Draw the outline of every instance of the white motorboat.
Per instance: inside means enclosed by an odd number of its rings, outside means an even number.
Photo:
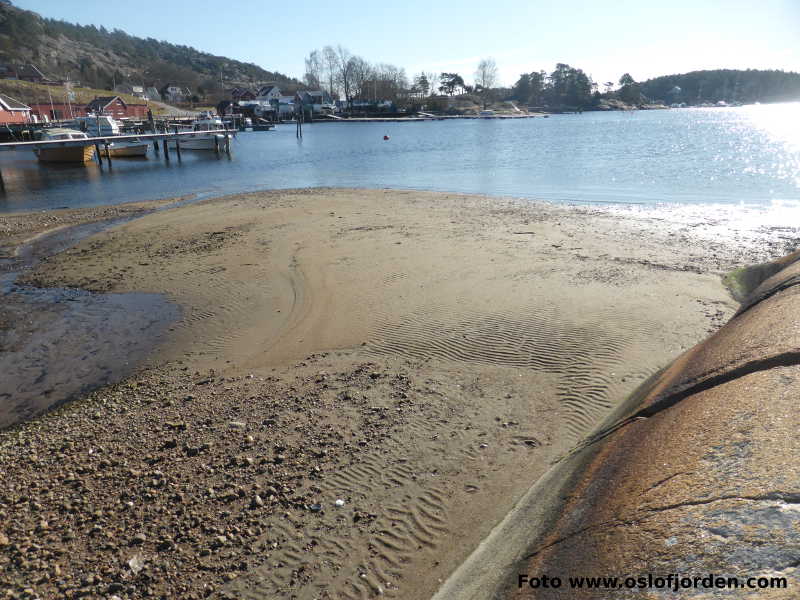
[[[181,136],[180,141],[180,148],[190,150],[219,150],[223,149],[226,142],[226,137],[232,136],[232,131],[230,134],[218,133],[190,136]],[[225,126],[221,118],[217,117],[208,116],[195,121],[193,125],[193,132],[215,131],[225,129]],[[177,144],[177,140],[170,140],[169,145],[174,148]]]
[[[45,162],[88,163],[93,159],[95,152],[95,147],[89,143],[85,145],[69,146],[65,147],[56,145],[38,148],[34,150],[39,160]],[[68,128],[51,128],[42,130],[37,134],[40,141],[56,141],[83,140],[87,139],[86,133]]]
[[[89,137],[103,137],[120,135],[121,131],[120,127],[120,123],[109,116],[103,115],[90,115],[83,117],[78,117],[67,123],[70,127],[86,132]]]

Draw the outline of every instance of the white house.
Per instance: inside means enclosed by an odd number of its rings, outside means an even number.
[[[146,92],[144,86],[139,86],[127,84],[119,84],[114,88],[114,92],[128,94],[146,100],[150,99]]]
[[[269,103],[273,100],[279,100],[281,97],[281,90],[277,86],[273,85],[268,85],[260,87],[258,91],[255,99],[260,102],[264,102]]]
[[[184,87],[168,84],[161,89],[160,94],[165,101],[175,103],[187,101],[191,95],[191,91]]]

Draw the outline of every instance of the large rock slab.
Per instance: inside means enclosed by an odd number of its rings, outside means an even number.
[[[570,473],[570,483],[561,490],[560,507],[546,534],[537,536],[518,572],[529,577],[560,577],[561,588],[520,586],[509,580],[506,595],[516,598],[571,599],[632,598],[800,598],[800,446],[797,442],[800,420],[800,286],[792,284],[800,273],[797,253],[781,260],[779,273],[765,267],[766,279],[758,283],[741,311],[714,335],[688,351],[636,393],[590,441],[566,460],[577,470]],[[618,577],[616,590],[572,587],[569,577]],[[726,589],[718,587],[716,577],[735,578],[742,585],[775,585],[781,587]],[[669,587],[640,587],[638,578],[669,577],[674,579],[652,580]],[[699,579],[680,581],[677,575]],[[625,589],[627,577],[635,587]]]
[[[521,598],[606,598],[611,592],[570,589],[567,578],[585,576],[619,576],[621,585],[625,577],[665,576],[674,573],[701,577],[712,573],[727,577],[787,577],[790,595],[773,595],[780,590],[743,590],[731,591],[700,589],[680,590],[680,598],[751,597],[797,598],[800,594],[800,452],[795,440],[800,426],[800,366],[785,366],[752,373],[699,393],[647,419],[638,420],[612,434],[586,470],[581,483],[571,491],[555,528],[532,552],[531,560],[519,571],[533,576],[544,574],[563,578],[562,588],[548,590],[523,587],[512,595]],[[635,590],[613,592],[614,598],[663,598],[664,590]]]
[[[800,286],[792,286],[776,293],[738,314],[717,332],[679,357],[656,379],[647,387],[640,390],[634,400],[627,403],[620,419],[646,417],[679,401],[689,395],[751,372],[785,364],[793,364],[800,360]]]
[[[796,260],[780,271],[769,277],[759,284],[748,296],[744,301],[738,313],[743,313],[770,296],[785,289],[800,284],[800,260]]]
[[[745,304],[759,286],[800,259],[800,249],[778,259],[765,263],[740,268],[727,275],[724,281],[735,298]]]

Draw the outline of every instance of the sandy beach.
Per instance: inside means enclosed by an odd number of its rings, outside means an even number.
[[[0,434],[0,590],[13,598],[370,598],[428,599],[550,466],[561,457],[643,381],[684,350],[718,329],[738,308],[722,283],[722,275],[739,266],[781,255],[791,241],[751,244],[741,237],[717,234],[711,218],[698,226],[652,214],[474,196],[391,190],[314,189],[255,193],[208,200],[149,214],[92,236],[41,263],[19,281],[35,286],[78,288],[98,293],[161,293],[181,310],[165,338],[133,375]],[[0,218],[3,245],[10,247],[53,226],[25,215]]]

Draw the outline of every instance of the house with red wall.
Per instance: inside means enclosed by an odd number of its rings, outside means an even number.
[[[132,118],[143,119],[147,117],[147,104],[140,104],[126,103],[123,99],[118,96],[110,96],[108,97],[98,97],[93,100],[87,105],[86,110],[91,113],[111,116],[116,119],[127,118]]]
[[[87,116],[87,111],[85,105],[61,103],[53,102],[55,103],[33,103],[30,105],[32,114],[37,117],[39,121],[52,121],[67,120],[83,116]]]
[[[4,94],[0,94],[0,124],[25,123],[30,120],[31,112],[31,107],[24,104]]]

